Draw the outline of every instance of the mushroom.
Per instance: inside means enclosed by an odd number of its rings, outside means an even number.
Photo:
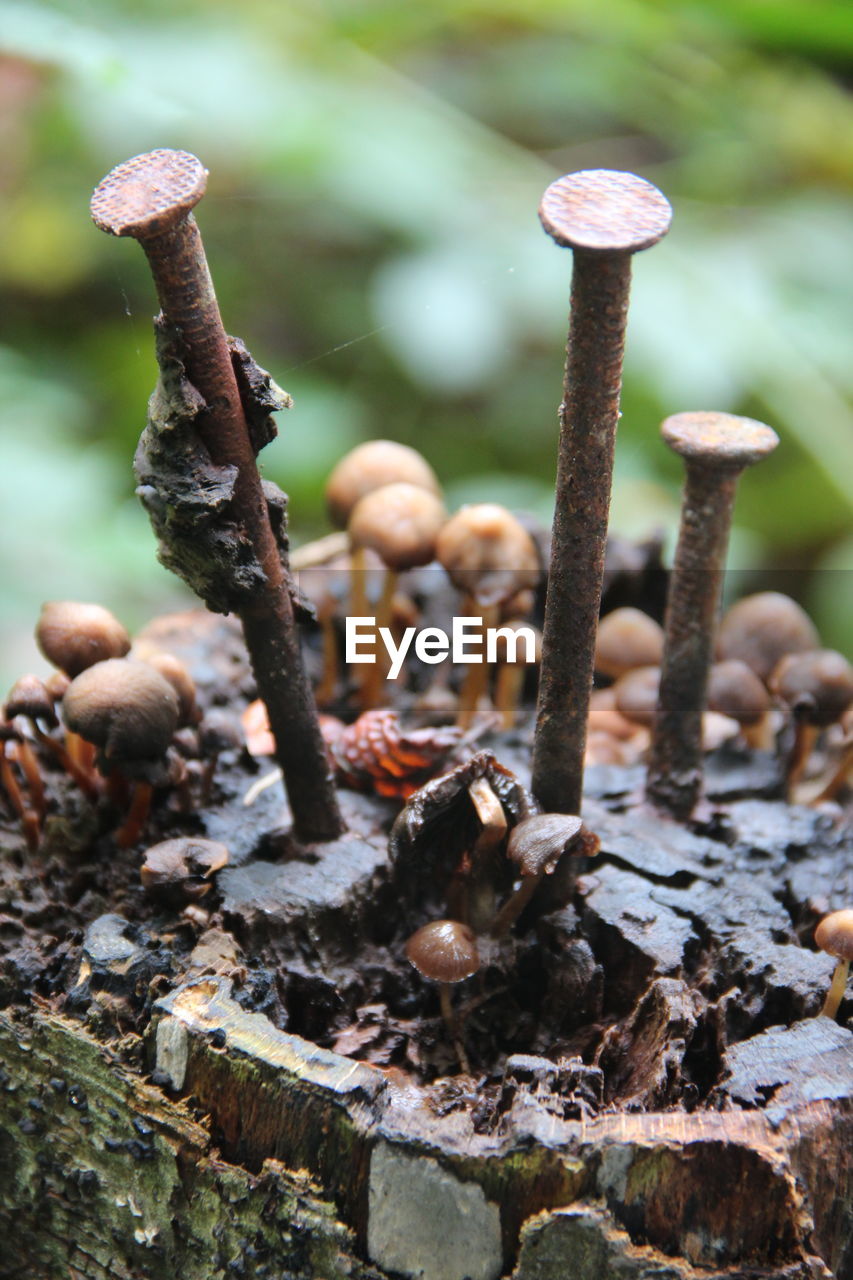
[[[493,936],[500,937],[508,931],[529,902],[544,876],[553,874],[558,862],[570,843],[576,841],[584,826],[579,817],[554,813],[532,815],[518,823],[511,831],[507,847],[507,856],[516,867],[521,878],[519,885],[495,917],[491,930]],[[585,846],[584,853],[589,851]]]
[[[716,655],[719,660],[736,659],[743,661],[763,680],[767,681],[780,659],[786,655],[817,649],[820,643],[818,634],[811,620],[801,607],[789,597],[773,591],[757,593],[743,598],[730,607],[721,620],[716,643]]]
[[[541,575],[539,556],[532,537],[513,514],[498,504],[485,503],[464,507],[446,522],[439,535],[436,546],[436,556],[457,588],[466,594],[465,612],[479,614],[484,628],[494,627],[499,617],[500,606],[519,591],[535,588]],[[470,664],[460,697],[459,724],[466,729],[471,724],[480,698],[488,688],[488,665],[483,661]]]
[[[326,488],[326,501],[331,521],[337,528],[346,528],[353,510],[359,500],[372,491],[393,483],[404,482],[436,494],[440,494],[440,486],[432,468],[416,450],[396,442],[382,439],[367,442],[353,449],[340,460],[330,475]],[[351,555],[351,593],[350,612],[352,616],[364,616],[368,613],[365,573],[366,566],[363,548],[355,548]]]
[[[369,548],[379,555],[386,568],[382,592],[376,614],[376,628],[387,627],[391,624],[393,602],[399,572],[427,564],[434,559],[437,537],[447,517],[443,502],[434,492],[406,482],[396,482],[373,490],[360,499],[351,512],[347,528],[353,548]],[[362,685],[362,701],[366,709],[376,705],[381,684],[388,677],[385,659],[380,650]]]
[[[663,631],[659,624],[647,614],[633,607],[620,607],[601,618],[597,631],[595,649],[595,671],[616,681],[629,671],[642,667],[659,666],[663,655]]]
[[[789,707],[795,727],[794,743],[787,765],[787,785],[790,793],[804,773],[810,753],[820,731],[841,719],[853,701],[853,667],[843,655],[835,651],[817,649],[810,652],[792,653],[782,658],[772,672],[769,683],[770,691]]]
[[[196,699],[196,685],[186,664],[169,651],[159,650],[143,654],[134,653],[134,657],[138,656],[162,675],[172,686],[178,698],[179,710],[178,727],[187,727],[197,725],[201,718]]]
[[[72,679],[94,664],[110,659],[124,657],[130,650],[131,642],[127,631],[111,613],[100,605],[68,601],[46,603],[42,608],[35,632],[36,641],[41,652]]]
[[[29,722],[34,732],[40,736],[38,721],[42,720],[52,726],[58,723],[51,698],[42,681],[36,675],[26,675],[19,678],[11,688],[4,709],[4,717],[10,724],[19,718]],[[26,779],[34,810],[40,822],[44,820],[46,809],[45,786],[37,756],[23,732],[17,736],[13,750]]]
[[[634,723],[649,727],[653,724],[657,705],[660,679],[660,669],[657,665],[635,668],[622,676],[614,686],[615,708],[623,716]]]
[[[99,767],[103,773],[136,774],[131,810],[126,821],[116,834],[118,845],[125,847],[135,842],[146,819],[152,793],[151,767],[166,754],[179,718],[179,700],[171,683],[146,662],[120,658],[97,663],[73,679],[63,699],[63,715],[66,725],[100,750]]]
[[[815,942],[820,949],[837,959],[831,986],[820,1014],[834,1019],[845,993],[850,964],[853,959],[853,909],[848,908],[831,913],[820,922],[815,932]]]
[[[139,872],[143,886],[152,896],[159,897],[173,905],[183,906],[188,899],[194,901],[206,895],[212,886],[210,878],[229,861],[229,849],[220,842],[197,837],[178,837],[152,845],[146,852]]]
[[[770,699],[765,686],[753,670],[745,663],[735,658],[712,664],[709,674],[707,706],[709,710],[731,718],[737,721],[748,744],[753,747],[768,750],[772,745],[772,728],[770,720]]]
[[[11,724],[0,719],[0,783],[5,791],[14,812],[20,820],[28,848],[32,852],[37,849],[41,832],[41,822],[39,814],[25,798],[10,762],[18,759],[15,750],[21,739],[19,731]]]
[[[408,939],[405,949],[407,958],[423,977],[438,983],[441,1012],[457,1053],[460,1065],[465,1073],[470,1073],[470,1066],[456,1024],[451,1003],[450,986],[471,976],[480,969],[480,960],[475,935],[469,926],[454,920],[438,920],[423,926]]]

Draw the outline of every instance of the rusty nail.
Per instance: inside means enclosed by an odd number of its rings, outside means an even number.
[[[670,228],[671,207],[656,187],[631,173],[593,169],[561,177],[546,190],[539,212],[544,228],[559,245],[573,249],[571,309],[564,383],[551,560],[544,626],[533,770],[533,791],[546,812],[580,813],[587,716],[593,676],[595,637],[600,606],[631,269],[631,255],[658,242]]]
[[[270,523],[230,352],[201,239],[192,211],[206,190],[207,172],[196,157],[184,151],[160,149],[133,158],[111,170],[92,194],[91,213],[96,226],[109,234],[137,239],[148,257],[164,319],[180,337],[187,376],[206,403],[198,419],[198,431],[215,464],[237,466],[233,510],[253,545],[268,584],[261,598],[240,616],[260,695],[266,704],[297,832],[304,839],[330,839],[340,834],[343,827],[310,688],[305,677],[293,609],[289,575]]]
[[[702,720],[735,493],[740,472],[769,454],[779,442],[773,429],[752,419],[714,412],[687,412],[667,417],[661,428],[664,441],[685,459],[686,477],[678,541],[669,588],[664,628],[665,636],[658,704],[652,738],[646,793],[650,801],[681,819],[688,817],[698,798],[702,781]]]

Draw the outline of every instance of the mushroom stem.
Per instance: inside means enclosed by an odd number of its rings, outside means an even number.
[[[741,726],[742,735],[748,746],[754,749],[767,751],[773,749],[774,741],[773,723],[771,711],[767,711],[756,723]]]
[[[802,719],[797,719],[795,726],[795,736],[793,745],[786,769],[786,784],[789,801],[793,795],[796,784],[802,779],[810,755],[818,736],[818,728]]]
[[[466,1074],[470,1074],[471,1068],[465,1049],[460,1037],[456,1019],[452,1006],[451,997],[451,984],[445,983],[439,983],[439,996],[441,1012],[446,1025],[462,1071]]]
[[[524,682],[525,668],[521,663],[501,663],[498,668],[495,685],[495,706],[501,717],[502,728],[509,729],[514,727],[518,704],[520,700]]]
[[[522,877],[520,884],[496,915],[492,923],[490,931],[493,937],[500,938],[506,934],[521,914],[530,901],[542,880],[543,874]]]
[[[850,961],[845,959],[839,959],[835,968],[831,985],[820,1015],[834,1019],[844,996],[850,967]]]
[[[46,802],[44,782],[37,758],[30,745],[22,736],[18,741],[12,744],[12,753],[20,766],[26,780],[32,803],[32,806],[40,821],[44,818],[46,810]]]
[[[834,799],[836,795],[853,773],[853,740],[846,744],[840,760],[830,777],[822,787],[818,795],[813,798],[810,803],[814,804]]]
[[[140,838],[150,810],[150,806],[153,789],[150,783],[141,781],[134,784],[130,808],[126,820],[115,834],[116,843],[121,848],[128,848],[137,843]]]
[[[377,607],[375,619],[375,662],[367,667],[362,690],[362,705],[365,710],[373,709],[383,701],[382,692],[388,675],[389,663],[387,652],[379,642],[379,627],[390,628],[392,617],[392,605],[399,575],[393,568],[385,567],[382,590]]]
[[[34,852],[38,846],[40,835],[40,825],[37,815],[26,803],[6,753],[5,744],[3,744],[0,754],[0,781],[5,789],[14,810],[21,821],[29,852]]]
[[[478,607],[470,597],[466,611],[472,614],[479,613],[482,625],[482,661],[468,664],[466,673],[460,693],[457,723],[463,730],[471,727],[480,699],[488,694],[489,668],[485,658],[485,633],[488,628],[496,626],[499,618],[499,608],[495,605]]]
[[[330,702],[334,695],[339,671],[339,660],[337,636],[335,630],[333,615],[325,613],[319,619],[321,629],[323,665],[321,680],[315,691],[315,697],[318,705],[323,706]]]
[[[63,744],[36,726],[36,730],[40,743],[55,755],[59,764],[80,788],[89,800],[93,800],[97,798],[99,787],[97,777],[93,772],[86,769],[74,758]],[[69,734],[68,737],[75,737],[79,742],[84,743],[78,736]]]

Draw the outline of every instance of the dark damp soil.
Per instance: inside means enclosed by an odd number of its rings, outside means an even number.
[[[661,1109],[722,1105],[727,1052],[771,1028],[787,1027],[820,1011],[833,963],[813,948],[813,929],[822,914],[853,901],[853,831],[849,809],[790,807],[778,798],[779,768],[769,756],[721,750],[708,762],[708,799],[689,827],[668,822],[642,806],[640,768],[600,766],[588,770],[584,822],[601,842],[596,856],[564,858],[505,937],[480,936],[481,971],[452,990],[457,1032],[472,1072],[461,1073],[457,1048],[440,1014],[438,990],[405,960],[404,941],[422,923],[445,916],[479,825],[465,789],[473,776],[491,776],[511,825],[526,812],[533,711],[529,707],[519,729],[487,732],[464,744],[444,767],[456,770],[424,809],[397,821],[403,801],[342,788],[348,834],[328,847],[302,848],[292,840],[280,781],[245,797],[274,764],[233,746],[212,762],[191,730],[181,736],[184,784],[158,789],[143,839],[133,848],[118,849],[113,835],[122,818],[121,798],[90,804],[48,751],[39,752],[50,806],[39,847],[31,853],[8,807],[0,815],[0,1006],[24,1006],[37,999],[73,1016],[135,1058],[154,1001],[181,982],[209,972],[228,977],[243,1007],[266,1014],[277,1026],[348,1056],[394,1070],[427,1087],[436,1110],[470,1109],[477,1128],[492,1129],[523,1097],[567,1119],[607,1109]],[[184,659],[195,674],[202,711],[215,707],[238,721],[254,690],[238,631],[230,621],[196,611],[153,623],[148,634]],[[229,846],[230,859],[201,898],[158,898],[142,888],[139,871],[146,847],[177,834],[213,837]],[[484,878],[497,906],[512,892],[512,874],[499,847]],[[838,1016],[842,1025],[853,1013],[849,997]]]

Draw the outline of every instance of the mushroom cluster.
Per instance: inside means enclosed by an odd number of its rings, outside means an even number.
[[[198,758],[203,754],[216,762],[214,713],[203,719],[197,705],[195,682],[185,664],[173,654],[143,643],[132,649],[130,636],[120,622],[101,605],[64,601],[44,605],[35,635],[39,649],[58,669],[45,680],[31,674],[18,679],[8,694],[0,727],[0,784],[21,823],[29,848],[37,848],[48,809],[61,803],[61,794],[49,785],[57,769],[79,787],[89,801],[127,809],[113,837],[120,848],[136,844],[144,831],[155,789],[173,790],[182,806],[188,804],[192,764],[204,799],[209,794],[211,769]]]

